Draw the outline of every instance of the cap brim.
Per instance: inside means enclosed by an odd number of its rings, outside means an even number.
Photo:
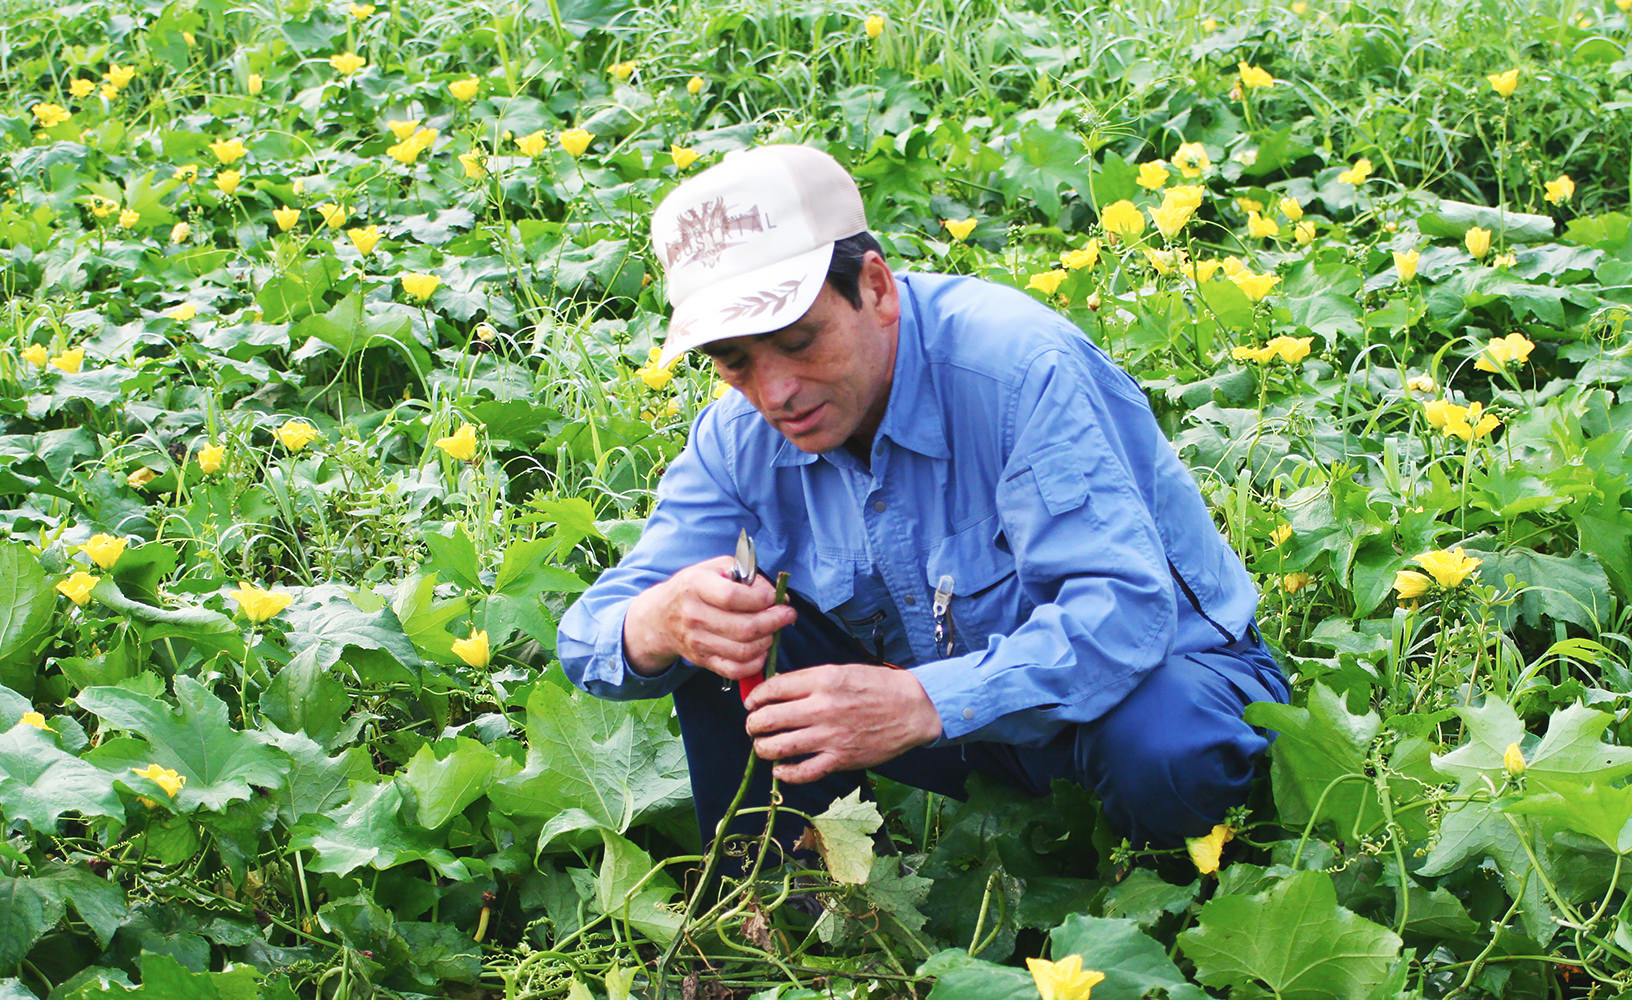
[[[667,365],[687,351],[717,340],[768,333],[784,327],[799,319],[817,299],[831,263],[833,246],[832,242],[794,256],[707,286],[675,306],[658,364]]]

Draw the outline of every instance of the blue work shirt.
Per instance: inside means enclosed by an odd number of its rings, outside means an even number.
[[[842,447],[819,455],[800,452],[735,391],[702,411],[686,447],[664,473],[643,536],[631,551],[581,596],[559,623],[558,655],[571,681],[592,694],[614,699],[668,694],[698,669],[682,661],[650,678],[627,667],[622,646],[624,616],[631,598],[690,564],[733,552],[740,528],[754,538],[763,572],[789,571],[791,585],[883,659],[912,669],[940,715],[944,741],[976,739],[1025,744],[1045,741],[1067,724],[1093,721],[1123,700],[1146,674],[1171,655],[1204,651],[1240,638],[1252,621],[1258,596],[1242,564],[1214,526],[1195,482],[1161,432],[1138,385],[1070,322],[1020,291],[967,277],[900,273],[901,319],[889,401],[865,464]],[[942,578],[950,578],[951,600],[938,646],[933,600]]]

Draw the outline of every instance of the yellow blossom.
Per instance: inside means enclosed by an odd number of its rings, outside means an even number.
[[[641,381],[652,391],[658,391],[664,388],[673,378],[672,368],[678,359],[673,360],[666,366],[659,364],[661,349],[654,346],[649,353],[646,365],[637,369],[634,374]]]
[[[1316,228],[1314,222],[1310,220],[1304,220],[1297,223],[1294,227],[1294,238],[1299,245],[1307,245],[1313,242],[1316,234]]]
[[[1261,213],[1264,207],[1263,203],[1255,199],[1243,196],[1235,198],[1236,206],[1243,211],[1249,213]]]
[[[1521,365],[1526,363],[1535,346],[1524,334],[1514,332],[1504,337],[1492,339],[1486,346],[1481,357],[1476,362],[1476,369],[1494,373],[1512,365]]]
[[[433,145],[439,133],[432,129],[422,128],[417,130],[406,139],[387,148],[387,155],[406,165],[412,165],[422,153]]]
[[[1521,775],[1527,770],[1527,763],[1518,742],[1513,742],[1504,750],[1503,761],[1504,769],[1509,776],[1516,777]]]
[[[1242,260],[1234,255],[1227,255],[1221,262],[1221,266],[1226,276],[1232,279],[1239,276],[1251,273]]]
[[[448,86],[449,93],[457,100],[462,101],[472,101],[480,91],[480,79],[474,75],[467,78],[450,82]]]
[[[96,533],[81,546],[97,566],[103,569],[108,569],[112,567],[126,548],[128,543],[126,539],[105,533]]]
[[[352,228],[347,230],[348,237],[359,252],[365,256],[371,253],[381,238],[379,227],[372,224],[366,227]]]
[[[1193,210],[1185,204],[1173,199],[1164,199],[1162,204],[1149,210],[1152,221],[1160,234],[1170,241],[1176,238],[1193,215]]]
[[[200,449],[198,455],[198,461],[201,471],[207,474],[218,472],[224,463],[225,453],[225,446],[212,443]]]
[[[1210,259],[1185,264],[1180,266],[1180,273],[1197,283],[1203,283],[1209,280],[1218,272],[1222,265],[1219,261]]]
[[[1373,166],[1369,158],[1362,157],[1356,160],[1350,167],[1339,173],[1337,180],[1341,182],[1357,186],[1363,184],[1373,172]]]
[[[716,400],[723,398],[728,394],[731,388],[729,384],[722,382],[718,382],[714,387],[711,393],[711,397]]]
[[[370,16],[375,12],[375,5],[371,4],[361,4],[353,3],[349,6],[348,11],[353,18],[360,20],[365,19]]]
[[[869,16],[865,22],[865,30],[869,39],[876,39],[883,33],[886,23],[885,17],[881,14],[876,13]]]
[[[297,418],[292,418],[276,429],[273,436],[291,452],[298,452],[304,449],[314,440],[321,436],[320,432],[310,424]]]
[[[190,301],[184,301],[164,311],[161,315],[180,322],[185,322],[194,318],[197,314],[197,306]]]
[[[485,629],[472,632],[468,638],[454,640],[451,645],[452,652],[467,665],[478,669],[486,667],[490,663],[491,653],[488,633]]]
[[[1186,838],[1187,853],[1201,875],[1215,874],[1218,870],[1223,846],[1234,838],[1234,831],[1224,824],[1216,824],[1209,833],[1201,837]]]
[[[1520,70],[1516,67],[1497,74],[1489,74],[1486,78],[1490,85],[1501,98],[1510,98],[1515,91],[1519,80]]]
[[[1310,574],[1302,572],[1296,572],[1283,575],[1279,582],[1281,589],[1288,594],[1293,594],[1308,587],[1315,582],[1315,578]]]
[[[237,601],[240,609],[252,623],[262,623],[278,615],[292,603],[293,596],[286,592],[276,592],[258,587],[247,581],[241,581],[239,588],[228,592],[228,596]]]
[[[1238,63],[1241,85],[1248,90],[1273,86],[1275,81],[1271,74],[1259,67],[1253,66],[1243,61]]]
[[[297,196],[303,196],[305,192],[305,178],[297,177],[292,182],[291,186],[293,194]]]
[[[1409,570],[1398,570],[1396,574],[1393,587],[1400,601],[1407,601],[1417,599],[1427,593],[1432,583],[1432,579],[1424,574]]]
[[[349,76],[367,66],[367,60],[354,52],[347,52],[331,56],[328,61],[332,68],[342,76]]]
[[[214,182],[216,188],[226,195],[233,195],[237,190],[241,181],[241,174],[238,170],[228,169],[217,173]]]
[[[1295,0],[1290,6],[1290,10],[1296,15],[1300,17],[1304,16],[1308,10],[1308,4],[1303,0]]]
[[[515,143],[522,153],[529,157],[536,157],[544,151],[548,142],[547,135],[542,129],[515,139]]]
[[[70,92],[72,96],[79,99],[83,99],[95,91],[95,85],[93,81],[83,78],[76,78],[70,82]]]
[[[1094,266],[1099,260],[1101,249],[1100,241],[1096,238],[1091,238],[1082,249],[1073,249],[1062,251],[1060,258],[1061,265],[1068,271],[1077,270]]]
[[[48,360],[49,365],[70,374],[76,373],[81,370],[84,357],[84,350],[81,346],[64,351]]]
[[[1151,161],[1140,164],[1138,173],[1137,182],[1140,186],[1153,191],[1162,188],[1171,174],[1160,161]]]
[[[1276,353],[1274,349],[1267,346],[1255,348],[1247,345],[1232,347],[1231,354],[1232,359],[1240,361],[1251,361],[1261,364],[1265,364],[1274,359]]]
[[[570,128],[559,133],[558,140],[563,149],[575,158],[582,156],[593,140],[593,134],[581,128]]]
[[[1419,250],[1413,249],[1406,251],[1393,251],[1392,257],[1399,278],[1402,283],[1413,280],[1417,272],[1420,255]]]
[[[1131,201],[1123,199],[1106,206],[1101,212],[1101,221],[1108,233],[1130,238],[1139,236],[1145,229],[1144,216]]]
[[[1557,178],[1545,182],[1545,192],[1544,200],[1549,203],[1557,205],[1569,201],[1573,196],[1575,188],[1575,182],[1567,175],[1560,174]]]
[[[117,97],[119,90],[110,83],[103,83],[99,89],[99,93],[104,100],[110,101]]]
[[[126,477],[127,484],[136,489],[142,489],[158,477],[158,473],[152,469],[144,466],[136,469]]]
[[[423,302],[429,299],[441,283],[440,277],[434,274],[414,272],[405,272],[400,278],[403,289],[411,297],[417,301]]]
[[[1056,294],[1061,284],[1067,276],[1067,272],[1062,269],[1053,269],[1031,274],[1025,287],[1032,290],[1037,290],[1045,296],[1051,296]]]
[[[387,119],[386,124],[387,128],[398,141],[405,140],[415,133],[421,123],[421,119],[415,118],[413,119]]]
[[[31,111],[41,128],[51,128],[68,121],[71,117],[71,113],[61,106],[53,103],[41,102],[33,105]]]
[[[1516,263],[1516,254],[1513,252],[1495,254],[1491,259],[1491,266],[1497,268],[1512,268]]]
[[[1272,544],[1278,547],[1286,541],[1293,533],[1293,527],[1288,523],[1283,523],[1273,529],[1269,536]]]
[[[163,767],[156,763],[150,763],[146,768],[131,768],[137,776],[151,781],[159,785],[169,798],[174,799],[186,782],[186,777],[171,769]]]
[[[26,711],[18,721],[17,725],[27,725],[43,731],[54,732],[54,730],[48,725],[44,716],[40,713],[36,711]]]
[[[1091,988],[1105,979],[1104,973],[1083,969],[1081,956],[1072,954],[1056,962],[1035,958],[1027,958],[1027,966],[1032,975],[1042,1000],[1090,1000]]]
[[[1459,586],[1481,565],[1482,560],[1467,555],[1461,546],[1448,550],[1436,550],[1413,556],[1413,561],[1424,568],[1442,588],[1453,588]]]
[[[117,91],[121,90],[131,82],[135,74],[135,69],[134,65],[122,67],[115,63],[110,63],[109,68],[103,76],[104,80]]]
[[[698,76],[694,76],[687,81],[686,88],[689,94],[694,95],[700,93],[704,86],[704,82],[702,78]]]
[[[91,591],[99,581],[99,577],[83,571],[78,571],[56,584],[55,589],[78,605],[83,606],[88,602]]]
[[[241,139],[236,137],[224,140],[217,140],[210,143],[209,147],[220,163],[225,166],[229,166],[244,157],[247,153],[247,149]]]
[[[1163,205],[1187,208],[1192,211],[1199,209],[1204,199],[1205,189],[1198,185],[1180,185],[1169,189],[1164,195]]]
[[[177,168],[173,178],[184,183],[191,184],[197,181],[199,174],[199,166],[196,164],[188,164]]]
[[[1230,280],[1253,302],[1258,302],[1265,298],[1281,280],[1279,276],[1271,274],[1256,274],[1249,271],[1243,271],[1242,273],[1230,276]]]
[[[176,223],[172,228],[170,235],[170,239],[173,244],[185,243],[191,234],[191,228],[189,223],[185,221],[181,221]]]
[[[181,34],[183,39],[188,46],[191,47],[196,45],[196,39],[193,33],[189,31],[183,31]]]
[[[1185,254],[1182,249],[1174,250],[1160,250],[1146,246],[1140,248],[1143,255],[1158,275],[1166,275],[1178,264],[1185,262]]]
[[[955,241],[965,241],[977,226],[977,219],[973,217],[963,219],[955,220],[949,219],[943,220],[942,224]]]
[[[627,81],[639,65],[636,60],[629,60],[612,64],[607,71],[616,79],[620,81]]]
[[[1407,387],[1410,391],[1430,393],[1437,391],[1437,383],[1431,376],[1424,374],[1412,376],[1407,383]]]
[[[1201,28],[1204,33],[1210,34],[1218,30],[1219,26],[1219,22],[1212,17],[1208,17],[1201,22]]]
[[[463,422],[454,434],[438,439],[434,442],[435,446],[457,461],[470,461],[475,458],[478,445],[475,426]]]
[[[1451,403],[1447,420],[1443,429],[1444,433],[1468,441],[1480,439],[1488,435],[1501,425],[1501,421],[1493,414],[1483,412],[1483,404],[1477,401],[1464,408]]]
[[[259,95],[262,91],[264,87],[264,78],[262,74],[256,73],[248,74],[246,81],[246,89],[248,94],[252,96]]]
[[[1198,142],[1187,142],[1180,145],[1171,159],[1172,164],[1179,169],[1184,177],[1193,179],[1201,176],[1211,165],[1210,159],[1203,145]]]
[[[282,207],[273,210],[274,220],[281,231],[287,231],[297,223],[300,215],[300,209],[292,207]]]
[[[340,229],[349,218],[349,212],[342,206],[329,202],[324,202],[315,206],[315,210],[321,215],[330,229]]]
[[[1278,201],[1278,206],[1283,215],[1290,221],[1296,222],[1302,219],[1304,212],[1302,205],[1293,197],[1283,197]]]
[[[1248,228],[1250,236],[1257,238],[1264,238],[1278,236],[1280,231],[1279,223],[1272,218],[1267,218],[1255,211],[1248,214]]]
[[[1491,242],[1491,231],[1477,226],[1468,229],[1465,235],[1464,244],[1468,252],[1476,259],[1481,259],[1489,253]]]
[[[672,160],[677,170],[683,171],[693,164],[699,157],[699,153],[695,149],[677,144],[671,144],[670,152]]]
[[[49,362],[49,350],[42,344],[30,344],[22,350],[22,357],[28,363],[38,368],[45,368]]]
[[[486,157],[478,152],[466,152],[458,155],[458,159],[464,170],[467,179],[483,179],[486,175]]]
[[[116,202],[98,195],[91,195],[90,210],[97,219],[105,218],[119,208]]]

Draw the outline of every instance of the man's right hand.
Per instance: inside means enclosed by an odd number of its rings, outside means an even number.
[[[624,623],[624,650],[627,661],[639,675],[658,675],[679,657],[728,679],[738,680],[761,673],[774,633],[795,621],[796,614],[790,606],[774,604],[774,587],[763,575],[746,584],[731,579],[733,560],[727,555],[694,564],[637,596],[630,604]]]

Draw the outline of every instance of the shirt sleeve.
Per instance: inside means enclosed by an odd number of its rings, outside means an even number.
[[[998,548],[1009,548],[1024,592],[1034,608],[1028,619],[1007,635],[993,636],[986,648],[912,668],[941,716],[944,741],[975,739],[1021,744],[1045,742],[1066,725],[1094,721],[1123,700],[1171,650],[1177,626],[1176,598],[1168,559],[1136,473],[1154,465],[1153,447],[1168,447],[1138,387],[1106,359],[1097,378],[1086,358],[1052,350],[1032,364],[1018,389],[1012,445],[1001,472],[996,495],[1001,531]]]
[[[686,447],[665,472],[657,491],[656,504],[637,543],[616,566],[609,569],[566,611],[558,626],[557,653],[566,675],[575,685],[593,695],[618,700],[661,696],[672,692],[698,669],[681,660],[653,677],[641,675],[628,666],[623,647],[623,626],[629,604],[636,595],[698,561],[733,552],[739,529],[755,530],[755,519],[743,506],[720,445],[720,422],[713,406],[698,417]]]

